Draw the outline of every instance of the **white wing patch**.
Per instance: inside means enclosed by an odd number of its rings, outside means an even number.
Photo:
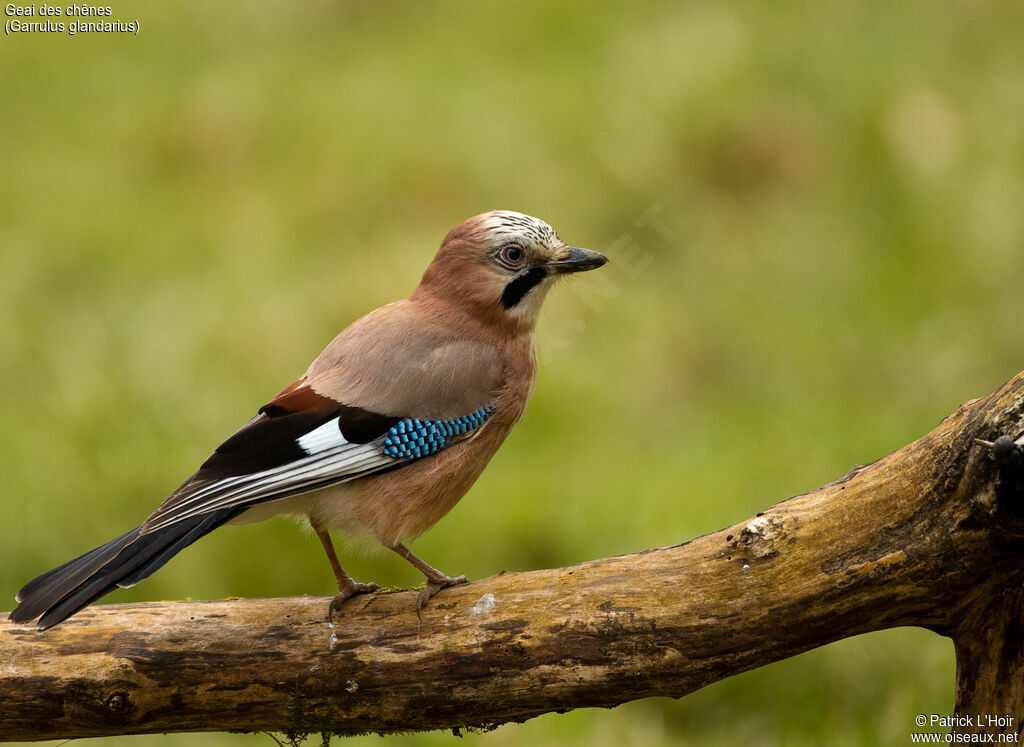
[[[298,444],[308,455],[313,455],[331,448],[338,448],[349,444],[340,433],[340,419],[336,417],[296,440]]]

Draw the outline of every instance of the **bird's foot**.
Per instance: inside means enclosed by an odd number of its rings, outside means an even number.
[[[340,613],[342,606],[348,599],[357,594],[372,593],[377,591],[381,588],[375,583],[362,583],[352,582],[350,586],[346,585],[346,588],[342,590],[331,600],[328,613],[328,622],[333,622],[334,614]]]
[[[416,608],[418,613],[431,597],[432,597],[443,588],[468,583],[468,579],[464,574],[456,577],[450,577],[440,573],[434,577],[429,577],[425,586],[418,596]]]
[[[426,576],[427,582],[425,587],[418,597],[416,608],[418,614],[429,599],[442,589],[456,585],[468,583],[468,578],[464,575],[450,577],[434,568],[419,558],[401,543],[397,543],[390,548],[415,566]]]

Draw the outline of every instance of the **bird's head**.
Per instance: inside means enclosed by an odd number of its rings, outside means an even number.
[[[475,317],[515,333],[534,329],[541,304],[554,281],[565,274],[598,268],[607,262],[607,258],[598,252],[566,245],[547,223],[531,216],[511,211],[491,211],[467,219],[446,236],[435,258],[426,271],[416,294],[454,303]]]

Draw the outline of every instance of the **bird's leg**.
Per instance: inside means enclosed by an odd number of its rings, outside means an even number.
[[[344,571],[339,561],[329,534],[326,530],[316,529],[316,533],[323,546],[336,578],[339,592],[331,602],[328,617],[331,621],[335,612],[340,611],[342,605],[347,599],[356,594],[376,592],[380,587],[374,583],[359,583],[355,581]]]
[[[443,588],[460,584],[469,583],[467,578],[464,574],[457,577],[450,577],[434,568],[419,558],[401,543],[399,543],[390,548],[424,573],[427,579],[426,586],[417,599],[417,612],[419,612],[423,605],[434,595]]]

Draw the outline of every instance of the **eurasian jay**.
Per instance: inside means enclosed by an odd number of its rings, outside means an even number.
[[[176,553],[224,523],[256,522],[281,514],[305,517],[323,544],[337,581],[338,594],[330,605],[332,614],[350,595],[377,590],[376,584],[357,583],[342,569],[327,531],[337,528],[351,535],[373,537],[423,571],[427,580],[416,609],[442,588],[466,582],[466,576],[449,577],[422,561],[403,544],[428,530],[465,495],[526,409],[535,382],[534,330],[541,304],[554,281],[563,274],[601,267],[608,260],[600,253],[565,245],[547,223],[520,213],[494,210],[468,219],[449,233],[411,296],[373,311],[342,330],[301,376],[258,410],[258,414],[227,440],[137,528],[29,582],[20,591],[10,621],[50,628],[117,587],[131,587],[160,568]]]

